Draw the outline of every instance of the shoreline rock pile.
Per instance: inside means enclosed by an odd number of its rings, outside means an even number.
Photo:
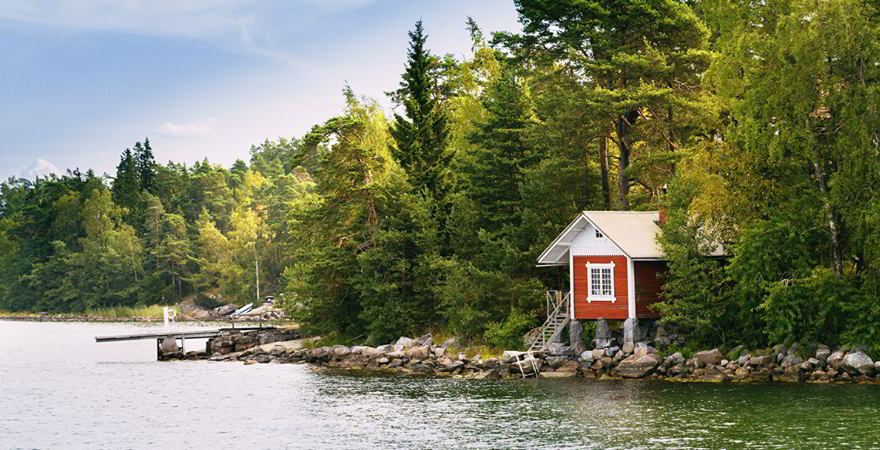
[[[863,352],[838,350],[833,352],[826,346],[820,346],[807,360],[798,355],[797,347],[790,348],[780,345],[768,350],[749,353],[737,348],[727,354],[738,353],[737,359],[728,359],[717,349],[699,352],[686,359],[680,352],[663,357],[651,346],[641,342],[620,347],[614,346],[577,353],[576,347],[554,344],[546,351],[532,353],[506,352],[499,358],[468,357],[463,353],[453,354],[450,349],[453,338],[438,346],[434,344],[430,334],[415,339],[402,337],[394,343],[376,347],[339,345],[306,349],[295,349],[277,346],[267,351],[257,346],[234,354],[213,353],[210,359],[215,361],[232,360],[254,363],[305,363],[329,368],[369,370],[385,370],[441,376],[459,376],[482,379],[534,377],[536,368],[541,378],[652,379],[716,382],[839,382],[880,383],[880,361],[875,362]]]
[[[294,340],[300,337],[299,330],[292,328],[263,328],[265,329],[243,331],[234,329],[222,331],[219,337],[208,339],[205,352],[189,351],[184,354],[174,338],[164,338],[160,344],[159,353],[159,360],[188,359],[207,359],[214,355],[227,355],[248,350],[261,345]]]

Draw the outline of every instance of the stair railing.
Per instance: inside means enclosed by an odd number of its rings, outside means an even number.
[[[547,318],[534,338],[527,347],[530,351],[536,348],[545,349],[547,344],[555,339],[570,319],[569,314],[568,307],[570,299],[570,292],[565,294],[564,296],[555,294],[557,293],[561,294],[561,291],[547,291],[548,312]],[[554,326],[554,333],[548,338],[544,335],[549,326]],[[557,316],[564,312],[566,318],[560,323],[557,322]],[[557,300],[560,296],[562,300]]]

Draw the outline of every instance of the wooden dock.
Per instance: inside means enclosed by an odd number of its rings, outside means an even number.
[[[130,335],[102,336],[95,336],[96,342],[108,342],[153,339],[176,338],[174,339],[188,338],[192,339],[205,338],[211,338],[219,336],[222,331],[231,330],[249,331],[261,328],[257,327],[244,327],[242,328],[230,328],[203,330],[185,331],[169,331],[153,333],[134,334]]]
[[[180,331],[168,331],[149,333],[109,336],[95,336],[96,343],[152,339],[156,339],[157,345],[157,359],[161,359],[161,344],[164,339],[177,339],[181,340],[180,347],[185,353],[185,343],[186,339],[209,339],[219,337],[222,332],[234,330],[239,331],[267,330],[275,327],[237,327],[233,328],[226,328],[202,330]]]

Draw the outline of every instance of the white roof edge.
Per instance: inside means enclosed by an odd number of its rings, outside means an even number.
[[[538,266],[554,266],[567,264],[556,260],[546,260],[550,253],[562,243],[562,238],[571,231],[581,218],[597,229],[617,247],[628,258],[632,260],[645,260],[664,261],[668,260],[657,243],[656,238],[659,228],[656,222],[659,218],[659,211],[581,211],[541,254],[536,262]],[[570,243],[566,242],[566,247],[570,248]]]
[[[582,211],[563,229],[551,243],[541,254],[538,258],[537,261],[538,266],[557,265],[566,265],[563,263],[559,263],[555,261],[551,262],[541,262],[553,248],[557,246],[563,236],[571,230],[578,221],[582,218],[590,222],[585,216],[584,212]]]

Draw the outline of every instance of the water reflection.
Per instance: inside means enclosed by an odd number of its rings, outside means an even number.
[[[95,345],[93,336],[131,332],[143,327],[129,324],[28,324],[0,322],[0,444],[0,448],[158,448],[734,448],[877,447],[880,386],[680,384],[676,383],[581,380],[469,380],[317,370],[300,365],[187,362],[162,363],[154,361],[154,342],[144,341]]]

